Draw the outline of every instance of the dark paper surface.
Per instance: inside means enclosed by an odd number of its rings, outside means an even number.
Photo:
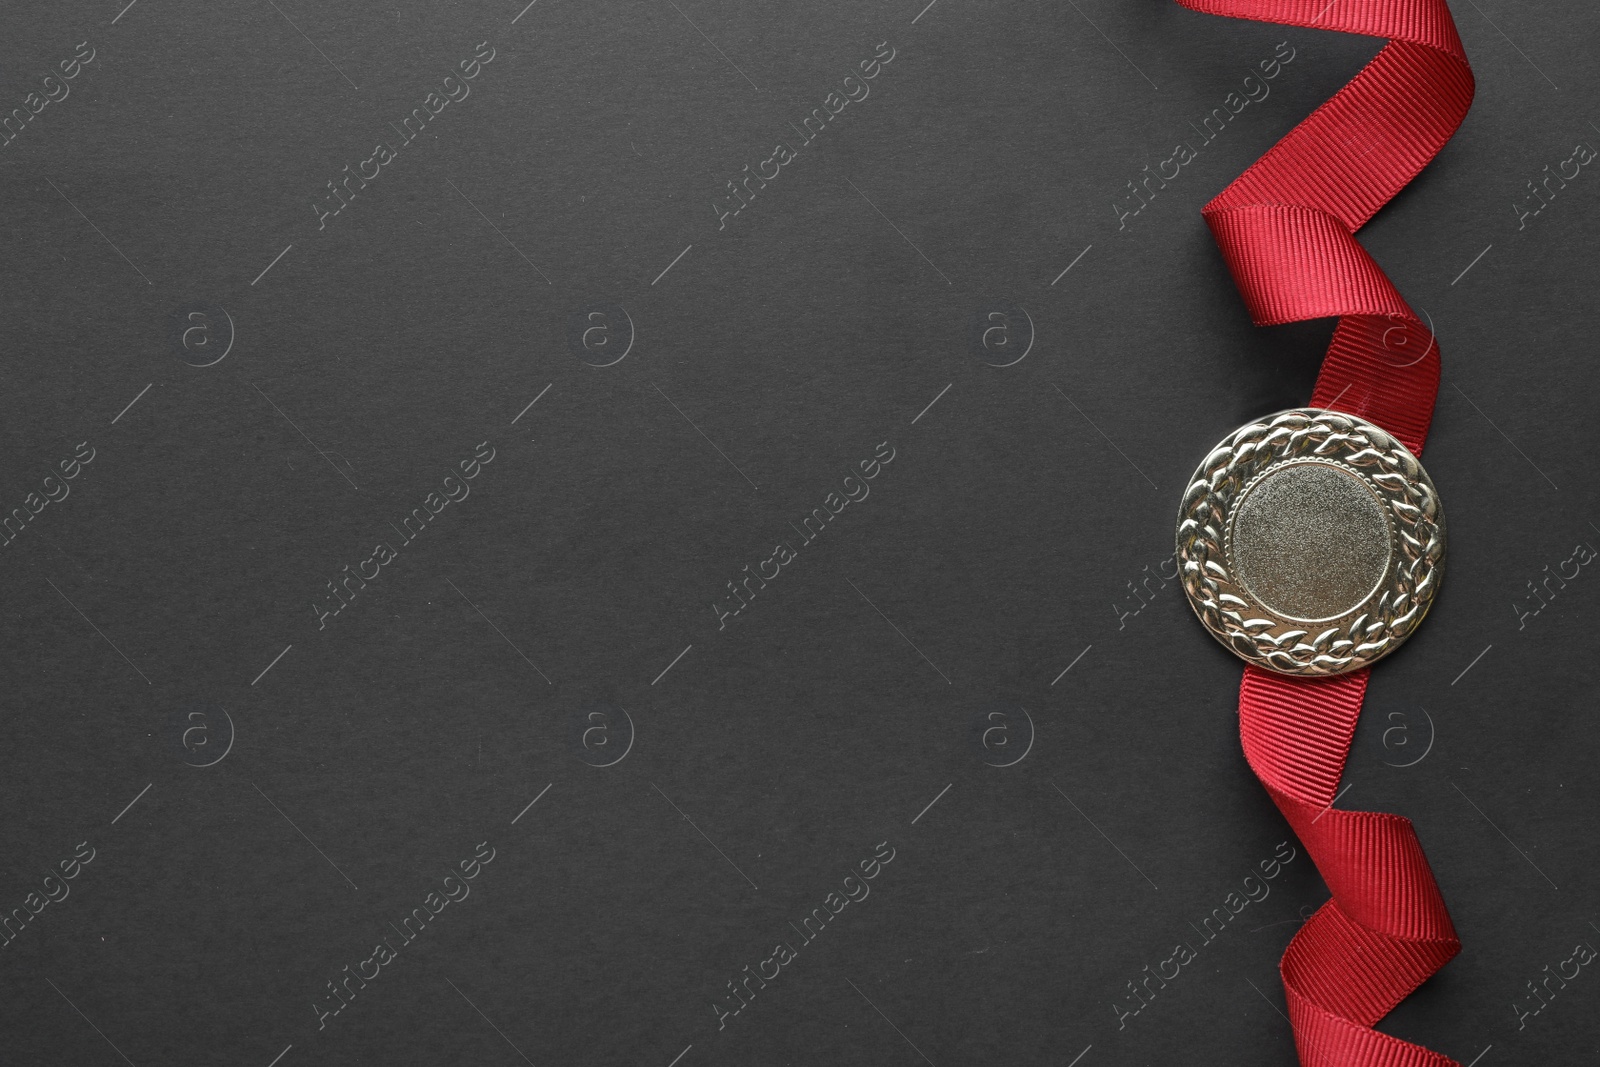
[[[682,0],[344,4],[73,1],[10,5],[0,45],[0,100],[14,115],[1,156],[4,391],[0,393],[5,756],[0,831],[0,1059],[9,1064],[1055,1064],[1293,1064],[1277,959],[1326,889],[1239,753],[1238,662],[1200,628],[1166,567],[1183,483],[1208,448],[1247,418],[1306,403],[1331,323],[1254,329],[1198,212],[1202,204],[1357,72],[1381,41],[1198,15],[1167,2],[754,4]],[[1479,85],[1461,132],[1360,238],[1440,337],[1445,372],[1425,459],[1451,520],[1450,570],[1427,626],[1375,671],[1338,806],[1413,818],[1463,941],[1463,952],[1379,1027],[1481,1067],[1593,1056],[1600,973],[1529,990],[1599,933],[1595,896],[1597,574],[1568,562],[1600,545],[1592,411],[1600,172],[1539,186],[1582,146],[1598,147],[1593,6],[1478,0],[1453,6]],[[1248,76],[1277,57],[1270,85],[1135,215],[1116,205]],[[1250,873],[1281,859],[1267,893],[1207,941],[1199,926]],[[1198,956],[1134,1015],[1128,991],[1183,941]]]

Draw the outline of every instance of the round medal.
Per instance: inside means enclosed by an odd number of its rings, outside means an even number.
[[[1444,518],[1434,486],[1414,454],[1382,429],[1355,416],[1328,410],[1301,407],[1241,426],[1217,445],[1196,471],[1183,498],[1177,531],[1177,561],[1190,604],[1211,634],[1245,660],[1285,674],[1322,677],[1359,669],[1392,652],[1415,630],[1430,606],[1442,577],[1445,546]]]

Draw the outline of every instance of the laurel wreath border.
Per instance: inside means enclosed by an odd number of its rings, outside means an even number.
[[[1415,456],[1381,428],[1354,416],[1321,409],[1291,409],[1241,427],[1221,442],[1198,467],[1184,496],[1177,531],[1177,555],[1181,577],[1192,607],[1208,630],[1243,659],[1275,671],[1298,676],[1329,676],[1362,668],[1392,651],[1414,631],[1431,605],[1442,577],[1445,545],[1444,518],[1436,490]],[[1296,460],[1329,460],[1360,475],[1388,509],[1394,541],[1386,579],[1372,595],[1317,634],[1303,628],[1304,623],[1283,619],[1261,605],[1233,575],[1226,554],[1226,536],[1233,507],[1242,491],[1268,470]]]

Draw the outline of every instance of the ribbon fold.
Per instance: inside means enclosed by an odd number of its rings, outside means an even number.
[[[1176,0],[1197,12],[1388,38],[1388,43],[1360,73],[1202,209],[1255,324],[1270,325],[1338,315],[1339,319],[1310,403],[1373,421],[1419,454],[1431,421],[1441,368],[1436,340],[1353,234],[1428,164],[1458,128],[1471,104],[1475,82],[1445,0]],[[1458,952],[1460,946],[1441,895],[1410,821],[1391,814],[1332,810],[1369,677],[1366,670],[1327,679],[1299,679],[1248,666],[1240,689],[1240,731],[1246,759],[1310,854],[1333,896],[1292,939],[1280,967],[1299,1057],[1304,1067],[1452,1067],[1457,1061],[1372,1029],[1379,1020]]]

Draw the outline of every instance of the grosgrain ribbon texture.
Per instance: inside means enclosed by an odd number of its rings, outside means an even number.
[[[1473,98],[1474,79],[1445,0],[1176,0],[1186,8],[1205,13],[1388,38],[1388,43],[1356,77],[1218,195],[1202,211],[1257,326],[1340,316],[1310,404],[1344,411],[1374,422],[1419,454],[1432,418],[1440,369],[1438,344],[1353,234],[1430,162],[1463,121]],[[1298,679],[1249,666],[1241,687],[1239,728],[1248,762],[1311,855],[1333,896],[1292,939],[1280,967],[1298,1052],[1303,1067],[1444,1067],[1457,1061],[1373,1029],[1376,1023],[1459,951],[1460,943],[1410,820],[1391,814],[1332,810],[1368,681],[1367,669],[1330,679]]]

